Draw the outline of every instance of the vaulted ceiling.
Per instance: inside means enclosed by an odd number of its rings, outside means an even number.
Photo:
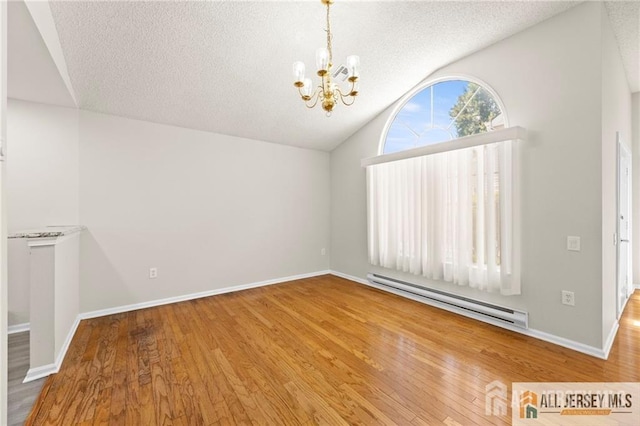
[[[339,64],[350,53],[361,57],[360,95],[352,108],[338,106],[330,119],[320,109],[306,110],[293,86],[292,63],[297,60],[305,61],[309,75],[315,68],[314,52],[325,43],[325,8],[318,0],[296,2],[272,1],[143,2],[135,1],[51,1],[50,6],[78,107],[88,110],[219,133],[321,150],[331,150],[438,68],[533,25],[574,6],[577,2],[549,1],[444,2],[432,1],[336,1],[331,11],[335,62]],[[64,94],[55,93],[55,84],[49,82],[50,90],[35,89],[33,81],[42,83],[45,64],[34,68],[35,58],[25,69],[25,51],[37,56],[41,48],[23,24],[19,30],[15,22],[26,18],[9,10],[9,64],[9,96],[36,101],[38,91],[42,93],[41,102],[63,104]],[[606,5],[613,23],[632,91],[640,90],[638,31],[640,2],[612,2]]]

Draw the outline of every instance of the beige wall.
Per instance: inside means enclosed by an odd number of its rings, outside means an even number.
[[[79,224],[79,175],[78,110],[10,99],[8,103],[7,132],[6,187],[8,225],[9,233],[42,226]],[[10,240],[8,244],[8,273],[9,325],[29,323],[29,287],[28,248],[25,240]]]
[[[499,94],[506,108],[510,125],[523,126],[529,130],[529,140],[521,144],[522,166],[522,295],[507,297],[449,285],[370,266],[367,260],[365,171],[359,167],[360,159],[376,154],[381,133],[394,105],[331,153],[332,205],[332,270],[362,278],[370,271],[405,279],[479,299],[527,310],[530,315],[530,328],[599,348],[603,345],[602,303],[603,251],[602,195],[603,191],[602,138],[602,42],[601,29],[603,12],[600,4],[585,3],[441,69],[428,78],[456,75],[468,75],[482,80]],[[566,238],[569,234],[582,237],[582,252],[566,251]],[[575,291],[576,307],[561,305],[561,290]]]
[[[8,322],[9,326],[16,326],[26,324],[30,322],[30,292],[29,249],[25,239],[10,239],[7,241],[8,285]]]
[[[79,313],[79,251],[80,243],[79,234],[76,233],[45,242],[30,240],[30,254],[28,258],[30,273],[30,287],[34,290],[31,294],[30,335],[30,363],[27,379],[40,378],[43,370],[53,370],[53,364],[60,366],[67,348],[72,339]]]
[[[81,237],[81,311],[85,312],[326,270],[329,266],[329,157],[327,153],[81,111],[80,116],[80,219],[89,228]],[[158,267],[158,279],[148,279],[149,267]],[[327,255],[321,255],[321,248],[327,248]]]
[[[54,351],[56,363],[60,356],[65,344],[69,344],[68,339],[70,331],[75,331],[73,327],[79,313],[80,283],[79,279],[80,275],[80,237],[77,233],[59,238],[54,248],[55,290],[53,303],[54,309],[53,321],[55,338]]]
[[[632,95],[632,152],[633,162],[632,166],[633,182],[633,210],[632,221],[633,249],[632,253],[633,267],[633,281],[636,285],[640,285],[640,92],[637,92]]]
[[[10,130],[8,171],[9,225],[12,231],[41,226],[79,223],[88,226],[81,239],[80,310],[86,312],[327,270],[329,266],[329,153],[320,152],[69,109],[11,100],[9,126]],[[29,321],[28,250],[25,243],[13,242],[10,260],[10,316],[12,325]],[[158,267],[159,277],[152,280],[148,278],[149,267]]]
[[[7,168],[8,226],[10,232],[51,225],[62,225],[77,224],[79,219],[78,187],[79,183],[78,112],[76,109],[53,106],[10,99],[8,105]]]
[[[601,44],[602,60],[602,167],[602,299],[603,342],[607,339],[617,319],[616,295],[617,291],[617,251],[613,237],[617,230],[617,151],[616,132],[620,134],[620,139],[630,150],[632,145],[631,124],[631,95],[616,40],[605,9],[602,4],[602,40]]]

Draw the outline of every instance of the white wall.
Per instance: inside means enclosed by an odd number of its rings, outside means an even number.
[[[30,381],[58,371],[79,320],[79,263],[80,233],[73,233],[58,238],[45,240],[37,239],[27,241],[30,248],[29,261],[31,298],[30,331],[30,365],[25,380]]]
[[[600,158],[602,152],[601,63],[601,4],[585,3],[441,69],[429,78],[453,75],[469,75],[484,81],[500,95],[507,111],[510,125],[518,125],[529,129],[529,140],[522,144],[522,289],[522,295],[508,297],[480,292],[464,287],[456,287],[370,266],[367,260],[365,171],[359,167],[360,159],[376,154],[380,135],[393,105],[331,153],[331,174],[332,270],[362,278],[370,271],[420,282],[425,285],[457,292],[466,296],[527,310],[531,314],[529,327],[598,348],[603,345],[602,304],[602,166]],[[578,253],[566,251],[566,238],[569,234],[582,237],[582,251]],[[561,290],[575,291],[576,307],[561,305]]]
[[[80,219],[89,229],[83,233],[81,244],[81,312],[90,311],[325,270],[329,267],[328,255],[320,255],[321,248],[329,248],[329,153],[314,151],[81,111],[80,116]],[[158,267],[158,279],[148,279],[149,267]]]
[[[78,113],[75,109],[52,106],[10,99],[8,105],[7,165],[8,221],[9,233],[30,228],[52,225],[64,225],[77,224],[79,219],[78,187],[79,183]]]
[[[7,410],[3,407],[7,407],[8,393],[8,368],[3,367],[8,364],[8,340],[6,336],[8,325],[8,302],[7,249],[6,238],[7,234],[6,181],[6,168],[5,164],[0,164],[0,337],[0,404],[0,424],[7,424]],[[6,140],[7,134],[6,116],[7,102],[7,2],[2,2],[0,6],[0,140]]]
[[[65,344],[70,332],[75,331],[73,326],[79,314],[80,282],[80,252],[80,238],[77,233],[59,238],[54,248],[55,290],[53,303],[49,302],[54,306],[54,314],[53,318],[55,341],[54,348],[55,360],[58,361],[62,350],[66,351]]]
[[[6,186],[9,233],[32,228],[53,225],[79,224],[79,183],[78,110],[10,99],[8,103],[7,132]],[[9,326],[29,322],[29,300],[28,249],[25,239],[9,241],[8,260]]]
[[[640,92],[636,92],[632,96],[632,157],[633,191],[633,213],[632,217],[633,249],[632,253],[633,269],[633,281],[636,285],[640,285]]]
[[[80,245],[79,234],[76,233],[45,242],[30,240],[30,254],[28,259],[30,272],[30,286],[34,291],[31,296],[30,339],[30,368],[26,379],[38,378],[43,369],[50,370],[55,362],[59,367],[75,329],[74,325],[79,315],[79,249]]]
[[[610,24],[604,5],[601,5],[602,14],[602,86],[602,237],[602,300],[603,342],[607,339],[617,319],[616,297],[617,291],[617,279],[616,268],[617,256],[613,238],[617,228],[617,158],[616,131],[620,134],[621,141],[630,149],[632,145],[631,138],[631,95],[626,76],[613,31]]]
[[[30,292],[29,249],[25,239],[9,239],[7,242],[8,284],[8,304],[9,310],[8,314],[9,326],[23,325],[30,322]]]
[[[59,74],[59,77],[64,83],[66,91],[71,99],[71,106],[77,106],[75,95],[68,72],[64,55],[60,42],[58,33],[55,22],[53,18],[49,2],[45,1],[37,1],[25,0],[24,4],[28,10],[43,41],[46,45],[46,49]]]
[[[8,170],[9,226],[11,231],[48,225],[81,224],[88,226],[81,240],[80,308],[85,312],[326,270],[329,266],[329,153],[313,151],[58,107],[12,100],[9,107]],[[29,321],[28,252],[25,240],[11,242],[10,261],[10,325]],[[159,278],[148,280],[148,268],[158,267]],[[327,255],[319,254],[322,248],[327,248]]]
[[[55,258],[53,245],[32,247],[29,257],[30,279],[30,287],[38,290],[31,293],[31,305],[33,309],[33,327],[30,331],[29,337],[30,341],[30,368],[40,368],[54,364],[56,356],[55,351],[56,332],[55,315]]]

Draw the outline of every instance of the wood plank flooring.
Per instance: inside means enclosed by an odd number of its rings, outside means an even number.
[[[70,425],[109,424],[119,425],[324,424],[374,424],[433,425],[510,424],[511,411],[504,417],[485,417],[484,386],[496,379],[508,384],[515,381],[640,381],[640,291],[634,295],[627,308],[609,361],[604,361],[335,277],[325,276],[99,318],[81,322],[60,372],[49,378],[26,424]]]
[[[37,398],[44,383],[45,379],[41,379],[25,383],[23,381],[29,368],[29,351],[30,347],[29,336],[29,331],[12,334],[8,336],[8,405],[7,419],[9,426],[14,426],[23,425],[32,408],[33,405]]]

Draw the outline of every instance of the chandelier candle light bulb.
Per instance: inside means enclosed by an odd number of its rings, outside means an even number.
[[[353,55],[351,55],[347,57],[347,67],[349,75],[349,81],[356,81],[359,75],[359,69],[360,63],[359,56]]]
[[[319,76],[323,76],[326,74],[329,67],[329,52],[327,48],[321,47],[316,50],[316,64],[318,69],[317,73]]]
[[[327,13],[326,18],[327,46],[316,49],[316,58],[317,74],[321,79],[321,83],[314,89],[311,78],[305,78],[305,66],[303,62],[298,61],[293,64],[294,86],[298,88],[299,93],[307,108],[314,108],[319,102],[329,117],[336,103],[340,100],[344,105],[349,106],[353,104],[358,93],[358,85],[360,61],[358,56],[352,55],[347,57],[346,65],[348,76],[348,81],[351,86],[349,90],[345,92],[332,80],[332,68],[333,64],[332,51],[332,38],[330,22],[330,7],[334,0],[320,0],[326,7]]]
[[[293,71],[295,79],[295,83],[296,87],[302,87],[302,85],[304,78],[305,70],[305,66],[303,62],[299,61],[298,61],[293,64]]]
[[[309,78],[305,78],[303,82],[303,85],[301,91],[301,95],[303,100],[307,101],[311,99],[311,95],[313,90],[313,84],[311,79]]]

